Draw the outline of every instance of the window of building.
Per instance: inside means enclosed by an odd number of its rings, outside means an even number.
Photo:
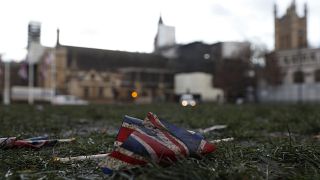
[[[295,77],[293,77],[294,83],[304,83],[304,73],[302,71],[299,71],[295,72],[293,76]]]
[[[297,64],[298,63],[298,59],[297,56],[293,55],[295,56],[292,56],[292,60],[293,64]]]
[[[288,57],[284,57],[284,64],[288,65],[290,63]]]
[[[315,71],[314,74],[314,81],[316,82],[320,82],[320,69],[319,69]]]
[[[108,82],[110,81],[110,76],[107,75],[105,78],[105,81]]]
[[[84,92],[83,93],[85,98],[88,98],[89,96],[89,87],[84,87],[83,90]]]
[[[311,60],[316,60],[314,51],[313,54],[312,52],[310,56]]]
[[[98,90],[99,97],[104,97],[104,87],[99,87],[99,92]]]

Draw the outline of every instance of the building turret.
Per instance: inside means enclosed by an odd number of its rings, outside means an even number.
[[[159,25],[161,24],[162,26],[163,22],[161,14],[158,22],[158,26]]]
[[[40,44],[41,28],[41,23],[39,22],[31,21],[28,26],[28,48],[30,48],[31,44],[31,43],[35,43]]]
[[[277,13],[277,9],[276,5],[274,6],[275,28],[275,50],[295,49],[300,48],[306,48],[307,46],[307,8],[305,4],[304,10],[305,12],[303,17],[301,17],[297,14],[296,9],[296,4],[295,0],[293,0],[291,4],[288,8],[286,12],[286,14],[281,17],[278,17]]]
[[[56,43],[56,47],[59,47],[60,45],[60,31],[58,27],[57,32],[57,36]]]
[[[276,4],[274,4],[274,17],[276,20],[277,16],[277,9],[278,9]]]
[[[308,12],[308,8],[306,2],[304,5],[304,16],[307,17]]]

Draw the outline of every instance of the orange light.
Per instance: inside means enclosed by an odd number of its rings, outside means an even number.
[[[138,93],[135,91],[134,90],[131,94],[132,98],[137,98],[138,97]]]

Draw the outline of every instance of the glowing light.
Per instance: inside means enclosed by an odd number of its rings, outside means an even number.
[[[182,106],[187,106],[188,104],[189,103],[185,100],[184,100],[181,102]]]
[[[137,98],[138,97],[138,93],[135,91],[134,90],[131,94],[132,99],[133,98]]]

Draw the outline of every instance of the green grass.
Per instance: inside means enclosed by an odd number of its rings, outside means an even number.
[[[52,157],[57,156],[62,157],[95,154],[108,152],[112,149],[115,133],[121,122],[124,115],[129,115],[143,119],[148,111],[152,111],[160,117],[187,129],[203,128],[218,124],[224,124],[229,125],[227,129],[212,132],[206,135],[206,139],[216,139],[228,137],[234,137],[235,141],[217,144],[217,151],[201,159],[184,159],[169,167],[161,167],[154,164],[127,172],[116,173],[112,178],[121,179],[128,179],[132,178],[141,179],[269,179],[320,179],[320,140],[312,137],[320,133],[320,105],[246,105],[242,106],[226,105],[202,104],[194,108],[183,108],[176,104],[160,104],[156,105],[106,105],[69,107],[37,106],[16,105],[12,106],[0,106],[0,137],[14,136],[24,138],[46,134],[53,138],[62,138],[77,137],[77,142],[70,144],[63,144],[38,150],[24,149],[18,149],[0,150],[0,179],[7,177],[11,179],[21,178],[34,179],[42,178],[47,179],[64,179],[68,178],[85,179],[98,179],[107,178],[100,170],[96,162],[91,161],[63,164],[52,162]]]

